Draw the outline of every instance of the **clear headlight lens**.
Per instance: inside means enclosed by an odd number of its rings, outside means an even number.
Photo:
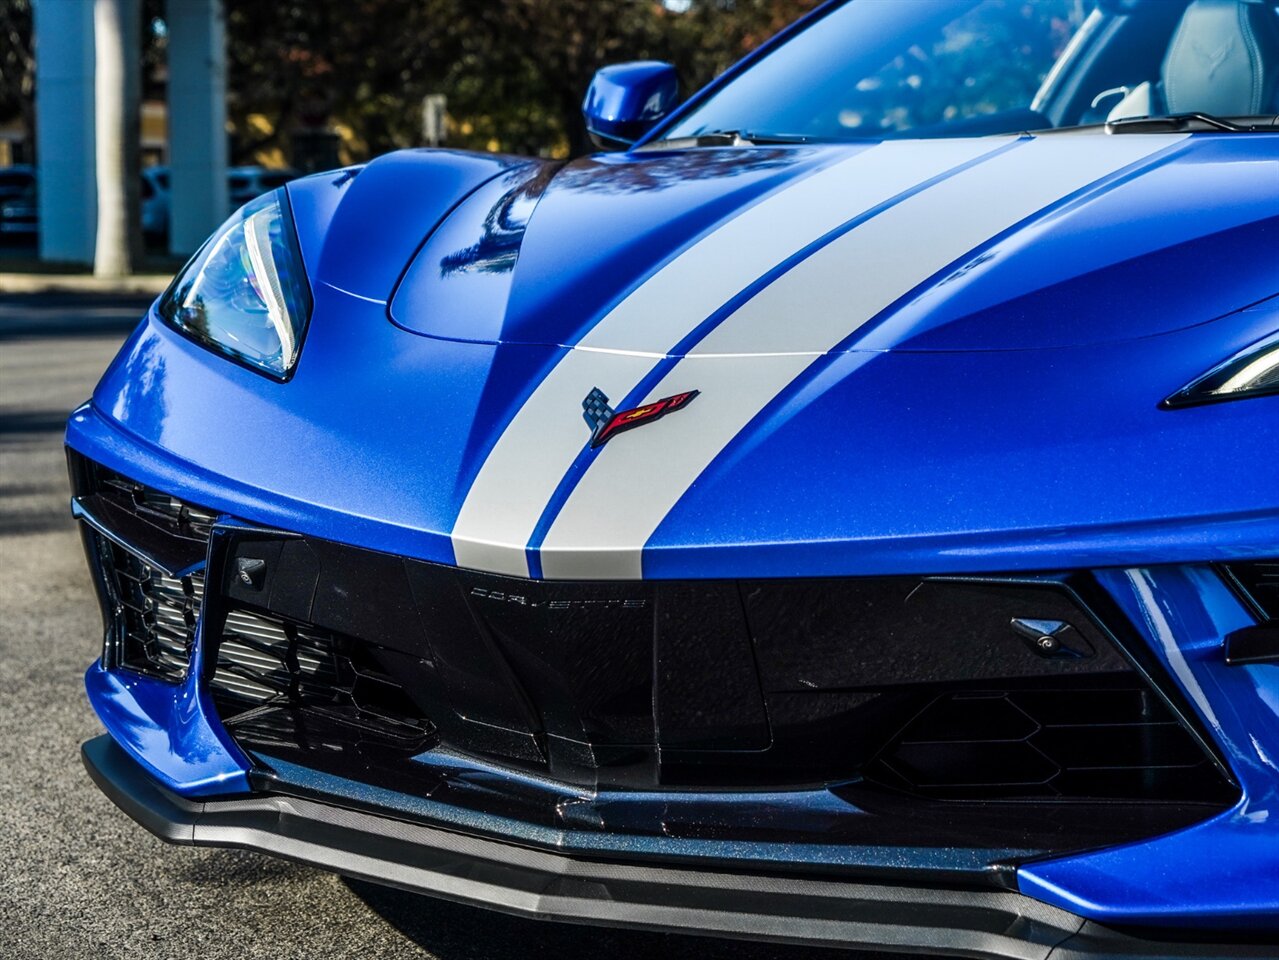
[[[278,190],[246,204],[216,231],[176,278],[157,306],[162,318],[189,337],[252,368],[279,379],[287,379],[296,362],[311,309],[310,293],[284,191]]]
[[[1164,401],[1165,407],[1177,407],[1208,402],[1236,399],[1279,393],[1279,332],[1258,342],[1210,371]]]

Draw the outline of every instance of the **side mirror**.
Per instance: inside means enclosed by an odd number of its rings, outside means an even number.
[[[668,63],[653,61],[637,61],[607,66],[596,73],[586,94],[582,108],[587,129],[598,148],[609,150],[626,149],[672,111],[679,99],[679,85],[675,68]]]

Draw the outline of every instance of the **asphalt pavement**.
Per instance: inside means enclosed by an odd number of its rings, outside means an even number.
[[[83,401],[145,305],[146,299],[97,295],[0,293],[0,956],[11,960],[103,957],[133,960],[287,958],[528,958],[636,960],[640,958],[870,960],[866,955],[587,928],[515,918],[354,881],[245,852],[166,846],[138,827],[93,787],[78,761],[78,744],[102,732],[82,691],[82,673],[100,649],[101,624],[75,528],[69,516],[61,429],[69,411]]]

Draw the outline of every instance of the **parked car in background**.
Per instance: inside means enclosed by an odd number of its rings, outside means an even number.
[[[0,169],[0,234],[12,237],[35,237],[38,233],[38,217],[35,169],[24,165]],[[146,242],[154,244],[162,244],[168,239],[171,210],[170,168],[161,164],[142,169],[139,191],[141,229]],[[298,172],[290,168],[274,169],[261,166],[241,166],[228,169],[229,213],[233,213],[246,203],[263,194],[280,187],[298,176]]]
[[[34,173],[28,168],[25,176],[6,176],[11,170],[0,171],[0,234],[10,238],[34,238],[39,232],[38,193]],[[167,166],[146,167],[142,172],[139,189],[141,230],[146,241],[161,243],[167,239],[169,226],[169,176]],[[25,185],[18,190],[6,189],[8,184],[21,182]]]
[[[252,165],[233,167],[228,170],[228,185],[229,213],[233,213],[246,203],[263,194],[280,187],[299,176],[298,172],[290,168],[271,168]]]
[[[11,201],[20,201],[35,182],[35,171],[30,165],[14,165],[0,169],[0,233],[12,233],[27,232],[21,225],[11,232],[3,227],[5,216],[4,208]],[[15,211],[26,211],[26,204],[19,204]]]
[[[168,239],[169,228],[170,206],[169,171],[166,165],[143,168],[140,189],[141,217],[141,227],[144,238],[149,241],[162,242]]]
[[[0,235],[7,239],[21,239],[34,237],[38,232],[37,192],[33,179],[23,190],[0,202]]]
[[[35,181],[35,171],[30,165],[14,165],[8,167],[0,168],[0,202],[13,198],[23,193]]]

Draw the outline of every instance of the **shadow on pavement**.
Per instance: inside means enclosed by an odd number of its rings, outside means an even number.
[[[59,293],[24,294],[0,293],[0,342],[23,339],[98,336],[109,333],[125,334],[138,324],[152,302],[152,298],[140,295],[115,295],[96,293]]]
[[[68,411],[60,409],[12,410],[0,410],[0,463],[4,464],[0,476],[0,538],[74,529],[74,523],[66,504],[65,471],[31,473],[33,464],[42,464],[51,452],[55,463],[61,465],[60,449]]]
[[[0,443],[14,435],[61,434],[64,429],[70,411],[58,409],[0,413]]]

